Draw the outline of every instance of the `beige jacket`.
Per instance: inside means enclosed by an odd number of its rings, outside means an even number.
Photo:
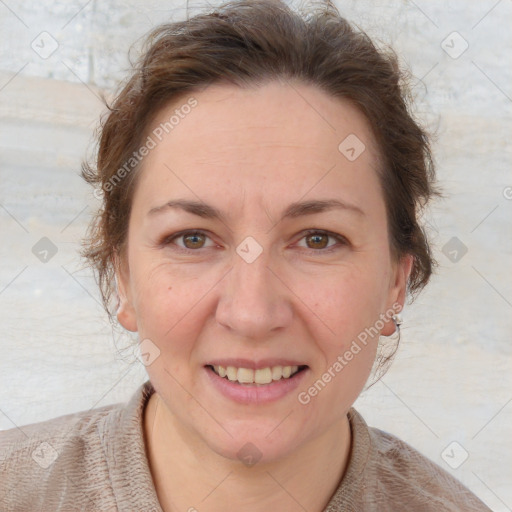
[[[154,487],[146,455],[143,433],[143,409],[154,389],[148,381],[140,387],[127,404],[114,405],[64,416],[47,421],[0,432],[0,512],[102,511],[162,512]],[[389,434],[368,426],[354,408],[349,415],[353,436],[353,444],[346,473],[324,512],[346,511],[361,512],[392,512],[409,511],[456,512],[491,511],[482,502],[450,475],[404,442]]]

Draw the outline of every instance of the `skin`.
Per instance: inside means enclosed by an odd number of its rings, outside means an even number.
[[[247,510],[321,511],[334,493],[345,471],[351,444],[347,413],[365,385],[375,358],[379,338],[375,336],[307,406],[299,403],[296,395],[314,383],[349,347],[354,339],[396,303],[403,304],[413,256],[396,261],[391,258],[384,200],[377,174],[379,159],[372,133],[364,117],[348,102],[334,98],[312,85],[271,82],[250,89],[219,83],[193,95],[199,104],[146,156],[133,200],[126,251],[120,258],[117,277],[120,300],[118,319],[127,330],[139,332],[140,340],[150,339],[161,353],[146,369],[156,391],[145,408],[144,427],[148,457],[159,500],[165,511],[189,510],[212,511],[243,508]],[[239,357],[254,360],[269,357],[290,357],[309,365],[303,386],[273,403],[241,405],[220,394],[209,383],[204,365],[212,358]],[[293,201],[339,199],[362,210],[334,209],[279,221],[282,213]],[[149,210],[176,199],[196,200],[212,205],[226,214],[223,220],[203,218],[173,207],[148,216]],[[367,148],[355,161],[349,161],[337,147],[350,134],[356,134]],[[235,250],[248,235],[255,239],[263,251],[253,263],[247,263]],[[261,451],[261,459],[251,468],[241,463],[236,452],[249,441]],[[149,128],[167,120],[187,98],[161,109]],[[205,231],[204,239],[172,238],[174,233],[188,229]],[[345,242],[333,238],[308,236],[307,229],[325,230],[345,237]],[[387,320],[381,334],[390,336],[396,328]]]

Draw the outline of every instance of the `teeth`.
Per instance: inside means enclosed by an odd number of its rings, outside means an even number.
[[[251,383],[255,382],[254,379],[254,370],[250,369],[243,368],[239,368],[238,370],[237,377],[238,382],[243,383]]]
[[[237,380],[237,370],[235,367],[229,366],[228,368],[227,366],[226,372],[227,376],[230,381],[234,381]]]
[[[268,384],[274,381],[280,380],[282,378],[286,379],[295,374],[298,370],[298,366],[280,366],[268,367],[256,370],[245,368],[238,368],[231,366],[225,367],[217,365],[212,368],[219,376],[224,377],[231,381],[236,381],[242,384]]]
[[[282,366],[276,366],[272,368],[272,379],[275,380],[280,380],[282,376]]]
[[[267,384],[273,381],[272,376],[272,371],[270,367],[266,367],[268,368],[259,369],[254,372],[254,382],[258,384]]]

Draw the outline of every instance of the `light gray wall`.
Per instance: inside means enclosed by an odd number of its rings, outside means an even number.
[[[494,511],[512,510],[510,427],[512,423],[511,330],[512,295],[510,222],[512,210],[511,143],[512,69],[510,65],[512,8],[511,1],[361,1],[337,1],[342,13],[378,39],[393,46],[410,69],[420,117],[438,132],[435,149],[440,181],[448,198],[435,204],[426,218],[440,268],[428,289],[406,311],[400,352],[390,372],[355,403],[370,424],[398,435],[452,473],[481,497]],[[0,274],[0,430],[127,399],[146,377],[144,369],[128,351],[117,351],[131,342],[121,331],[112,332],[100,306],[95,283],[78,258],[79,242],[97,202],[78,176],[80,162],[90,144],[91,136],[102,109],[98,87],[111,91],[128,66],[127,52],[131,44],[157,23],[185,17],[185,2],[155,0],[150,2],[109,0],[84,2],[27,0],[0,3],[0,218],[2,240]],[[47,263],[36,257],[34,248],[49,251]],[[464,449],[470,457],[454,470],[444,460],[456,466]],[[454,451],[444,449],[454,441],[458,443]],[[193,2],[191,14],[202,4]]]

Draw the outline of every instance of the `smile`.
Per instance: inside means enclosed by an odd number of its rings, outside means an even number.
[[[306,368],[306,366],[275,366],[262,368],[254,370],[249,368],[229,366],[225,367],[220,365],[208,365],[209,368],[218,375],[232,382],[236,382],[243,385],[267,385],[275,381],[291,378],[296,374]]]

